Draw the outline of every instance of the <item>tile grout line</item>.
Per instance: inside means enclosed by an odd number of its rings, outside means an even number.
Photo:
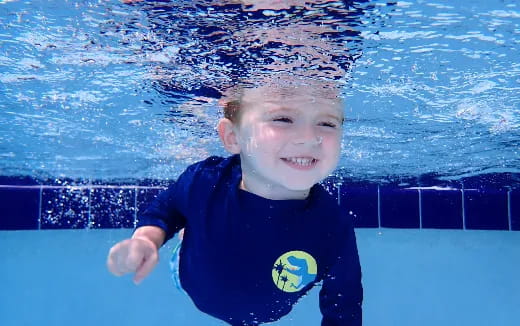
[[[138,191],[137,186],[134,190],[134,217],[133,226],[135,230],[137,223],[137,193]]]
[[[381,228],[381,217],[380,196],[380,187],[378,184],[377,189],[377,198],[378,216],[378,227]]]
[[[464,188],[460,189],[462,198],[462,214],[463,230],[466,230],[466,221],[465,203]]]
[[[337,190],[338,188],[337,194],[338,202],[338,206],[342,206],[341,205],[340,190],[343,185],[344,184],[340,184],[339,186],[338,184]]]
[[[507,193],[507,199],[508,217],[508,225],[509,231],[512,231],[512,222],[511,205],[511,189],[509,189]]]
[[[88,212],[87,227],[85,228],[90,229],[91,229],[91,194],[92,190],[91,188],[87,188],[88,192]]]
[[[38,222],[38,230],[41,230],[41,222],[42,210],[43,204],[42,206],[42,201],[43,195],[42,197],[43,189],[41,185],[40,188],[39,195],[39,199]]]
[[[422,194],[421,189],[418,189],[418,194],[419,194],[418,198],[419,202],[419,223],[419,229],[421,229],[423,228],[422,219]]]
[[[0,185],[0,189],[8,188],[17,189],[41,189],[39,188],[48,189],[108,189],[136,189],[134,188],[141,189],[157,189],[164,190],[168,187],[158,186],[147,186],[125,185],[95,185],[87,184],[89,185],[73,186],[69,185],[65,186],[43,185],[31,185],[27,186],[13,185]]]

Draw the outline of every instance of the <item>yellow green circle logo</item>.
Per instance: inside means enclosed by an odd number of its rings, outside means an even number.
[[[317,265],[315,259],[309,254],[303,251],[291,251],[281,255],[275,262],[272,271],[273,280],[276,286],[281,290],[287,292],[297,292],[316,279],[317,271]]]

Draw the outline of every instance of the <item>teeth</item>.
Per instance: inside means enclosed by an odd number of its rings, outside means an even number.
[[[292,157],[286,159],[292,163],[298,164],[303,166],[307,166],[311,164],[314,160],[314,159],[304,158]]]

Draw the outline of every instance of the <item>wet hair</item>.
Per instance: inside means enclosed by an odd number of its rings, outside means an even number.
[[[241,102],[240,100],[234,100],[227,102],[224,106],[224,117],[230,120],[233,124],[237,124],[239,123]]]

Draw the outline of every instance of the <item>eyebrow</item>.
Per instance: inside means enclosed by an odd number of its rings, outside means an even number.
[[[270,108],[264,113],[266,114],[270,114],[279,112],[283,112],[290,111],[288,112],[295,111],[296,111],[296,109],[287,107],[273,107],[275,108]]]
[[[345,119],[343,115],[339,115],[327,114],[324,116],[331,118],[335,120],[337,120],[338,123],[343,124],[343,123],[345,120]]]
[[[299,110],[293,108],[287,107],[274,107],[276,108],[271,108],[266,111],[264,115],[269,115],[277,113],[290,112],[298,111]],[[335,120],[339,123],[342,124],[345,120],[344,115],[342,114],[337,115],[329,113],[328,113],[321,115],[320,113],[319,117],[324,117],[331,118]]]

